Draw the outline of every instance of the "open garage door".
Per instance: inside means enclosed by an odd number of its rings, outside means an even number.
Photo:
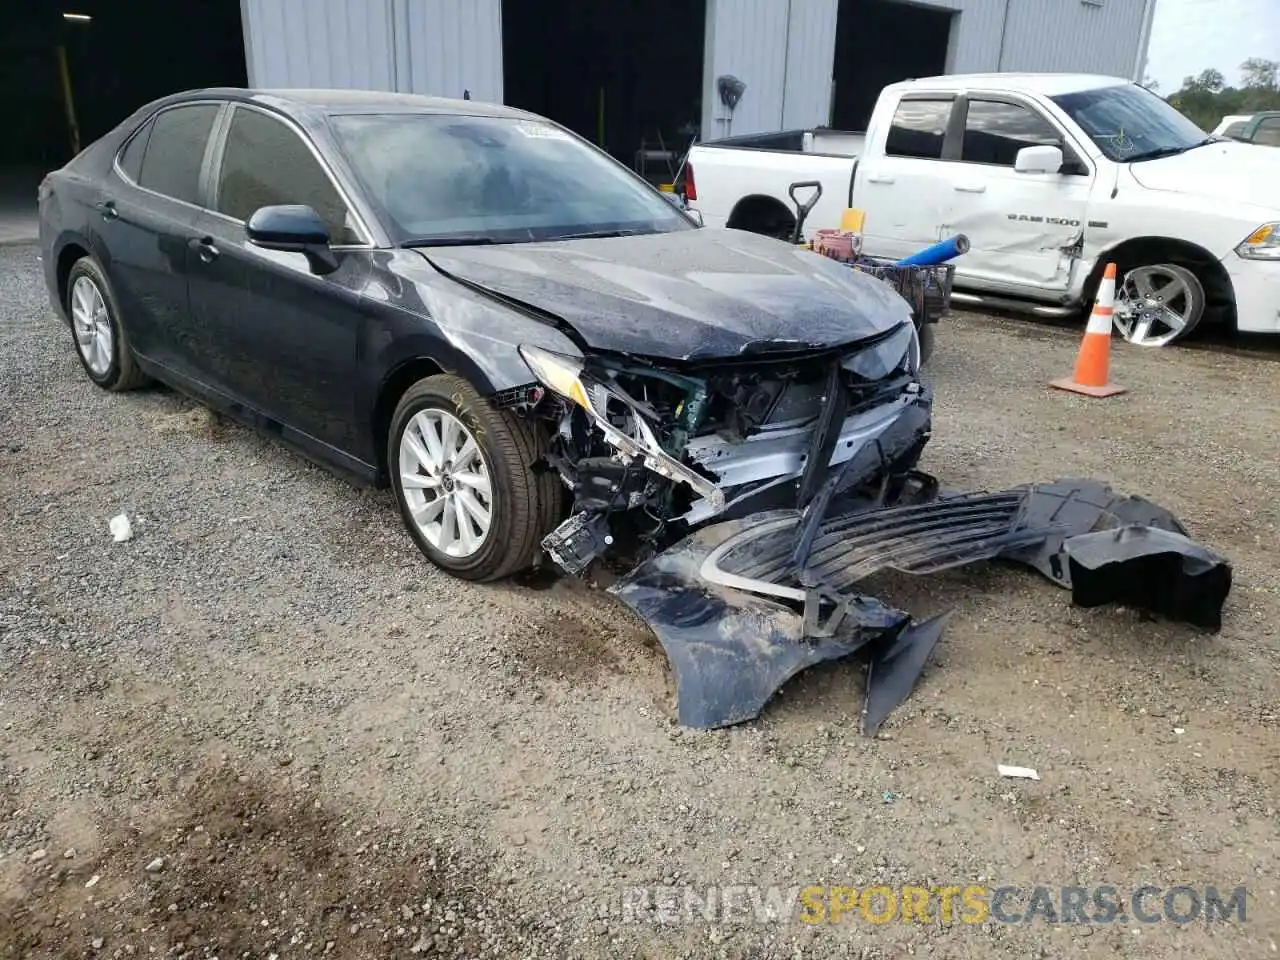
[[[507,104],[545,115],[597,143],[628,166],[647,166],[646,174],[655,182],[670,179],[669,167],[658,154],[663,146],[678,159],[691,141],[700,119],[705,25],[705,0],[503,0],[504,99]],[[640,150],[647,151],[647,162],[637,163]]]
[[[42,1],[7,4],[0,33],[0,113],[8,126],[0,141],[0,239],[31,239],[35,230],[36,187],[44,173],[65,163],[79,147],[87,146],[143,104],[165,94],[196,87],[246,84],[245,57],[239,4],[230,0],[66,0],[57,3]]]
[[[0,100],[6,119],[20,128],[0,139],[0,162],[10,165],[59,165],[71,156],[73,138],[72,115],[82,147],[97,138],[145,102],[166,94],[195,87],[246,84],[245,61],[239,4],[225,0],[128,0],[66,0],[57,4],[43,2],[12,5],[5,17],[0,65]]]
[[[835,51],[832,127],[846,130],[865,130],[881,88],[895,81],[945,74],[953,11],[891,0],[840,0]]]

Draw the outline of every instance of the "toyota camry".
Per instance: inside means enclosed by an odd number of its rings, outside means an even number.
[[[160,381],[231,417],[267,431],[310,458],[360,481],[391,486],[409,534],[430,560],[458,577],[491,581],[550,559],[571,573],[612,552],[634,558],[707,521],[802,505],[837,473],[848,488],[881,488],[910,474],[929,433],[930,395],[918,377],[919,345],[908,304],[883,282],[783,242],[740,231],[707,229],[625,166],[552,121],[503,106],[375,92],[217,89],[182,93],[148,104],[45,179],[39,191],[42,256],[48,289],[89,381],[112,392]]]

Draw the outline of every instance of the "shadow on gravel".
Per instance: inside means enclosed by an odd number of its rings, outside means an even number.
[[[466,867],[452,850],[411,842],[377,830],[360,832],[314,800],[312,791],[288,793],[266,781],[219,770],[199,776],[174,806],[174,819],[142,828],[121,821],[102,825],[103,847],[93,856],[67,860],[51,851],[46,861],[21,866],[18,890],[9,889],[0,901],[0,957],[164,956],[220,957],[299,955],[372,958],[416,954],[475,957],[494,948],[485,938],[518,942],[518,932],[498,925],[498,904],[480,893],[490,886],[474,865],[489,859],[472,855]],[[485,934],[474,918],[489,914]]]

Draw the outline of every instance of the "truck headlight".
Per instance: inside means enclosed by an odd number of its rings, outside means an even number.
[[[581,379],[583,360],[551,352],[535,346],[521,345],[517,350],[537,379],[551,390],[591,412],[591,407],[586,388]]]
[[[1241,258],[1263,260],[1280,260],[1280,222],[1271,222],[1259,226],[1234,249]]]

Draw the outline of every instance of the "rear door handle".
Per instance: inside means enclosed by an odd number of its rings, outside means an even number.
[[[106,200],[100,202],[95,205],[101,214],[104,220],[108,221],[117,219],[120,216],[113,200]]]
[[[200,259],[205,263],[211,263],[220,256],[220,252],[215,243],[213,238],[209,236],[196,239],[189,240],[189,247],[196,252]]]
[[[987,189],[985,185],[955,185],[955,190],[959,192],[973,193],[977,194],[984,193]]]
[[[867,178],[869,183],[890,185],[894,183],[894,178],[888,177],[876,177],[870,176]]]

